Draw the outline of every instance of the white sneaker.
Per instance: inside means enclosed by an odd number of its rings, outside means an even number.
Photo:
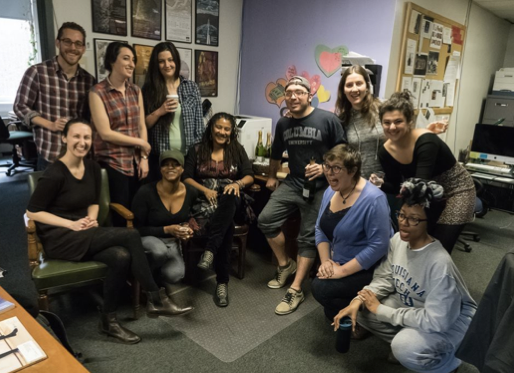
[[[295,311],[305,298],[302,290],[298,291],[290,287],[282,300],[276,308],[275,313],[279,315],[284,315],[289,314]]]
[[[285,286],[288,278],[290,276],[295,274],[297,269],[297,265],[295,261],[291,259],[287,268],[282,269],[279,267],[277,267],[277,271],[275,275],[275,278],[268,282],[267,286],[270,288],[275,289],[281,288]]]

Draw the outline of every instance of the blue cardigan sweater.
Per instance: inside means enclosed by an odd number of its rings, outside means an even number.
[[[355,258],[363,269],[368,269],[388,253],[389,241],[393,234],[390,222],[390,212],[386,196],[381,190],[366,180],[366,184],[355,203],[334,229],[333,242],[330,242],[319,226],[320,219],[335,192],[329,186],[324,194],[316,224],[316,245],[322,242],[328,242],[331,248],[332,260],[342,265]]]

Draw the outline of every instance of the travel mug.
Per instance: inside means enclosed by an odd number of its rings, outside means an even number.
[[[345,353],[349,351],[352,328],[352,321],[350,317],[346,316],[340,320],[340,324],[339,328],[336,333],[337,333],[336,338],[336,350],[341,353]]]

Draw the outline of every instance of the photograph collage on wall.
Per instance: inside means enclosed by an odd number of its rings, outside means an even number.
[[[193,76],[192,65],[192,51],[191,49],[183,48],[178,48],[177,46],[177,51],[179,52],[181,63],[180,75],[189,80],[192,80]]]
[[[147,39],[161,40],[161,24],[162,4],[162,0],[132,0],[131,5],[132,14],[131,19],[132,30],[131,35],[134,37],[146,38]]]
[[[166,22],[166,33],[165,40],[187,43],[192,43],[192,0],[165,0]]]
[[[200,91],[202,97],[218,97],[218,52],[209,51],[195,50],[195,82],[198,84]]]
[[[196,44],[215,46],[219,46],[219,0],[196,0],[196,31],[195,36]]]
[[[136,66],[134,72],[133,82],[141,88],[143,86],[148,68],[149,63],[152,52],[154,47],[152,46],[142,45],[138,44],[134,44],[133,46],[135,50],[137,58]]]
[[[94,41],[95,66],[96,78],[99,83],[109,75],[109,71],[105,68],[104,64],[104,60],[107,47],[110,43],[117,41],[124,43],[128,43],[126,41],[118,40],[113,40],[99,39],[95,38]]]
[[[127,23],[126,4],[126,0],[92,0],[91,4],[92,8],[92,26],[93,32],[123,36],[127,36]]]

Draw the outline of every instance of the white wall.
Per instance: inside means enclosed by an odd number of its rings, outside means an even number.
[[[212,47],[201,45],[181,43],[173,43],[178,47],[193,49],[193,65],[194,63],[194,49],[218,51],[218,97],[208,98],[212,103],[214,112],[223,111],[232,113],[234,109],[236,100],[237,75],[241,34],[242,10],[243,0],[223,0],[220,7],[219,47]],[[55,16],[55,32],[57,36],[57,30],[65,21],[74,21],[86,29],[87,39],[91,48],[87,49],[80,64],[93,75],[95,75],[95,68],[93,44],[93,38],[126,40],[131,44],[156,45],[158,41],[146,39],[131,37],[130,7],[131,1],[126,1],[127,7],[127,24],[128,28],[127,37],[120,37],[113,35],[94,33],[92,31],[91,0],[53,0]],[[163,13],[162,26],[162,35],[165,36],[165,17]],[[195,18],[193,14],[193,40],[194,38],[194,24]],[[166,8],[163,1],[163,10]],[[193,13],[194,11],[194,0],[193,2]]]
[[[507,43],[507,49],[505,55],[503,66],[504,67],[514,67],[514,25],[511,24],[510,27]]]
[[[473,135],[474,125],[479,121],[482,104],[488,93],[494,72],[503,65],[507,42],[507,36],[511,28],[508,22],[499,18],[469,0],[413,0],[415,4],[466,26],[467,31],[463,55],[462,70],[460,85],[451,119],[446,141],[455,154],[462,148],[466,147]],[[400,46],[403,28],[406,0],[397,0],[395,22],[388,74],[385,93],[387,98],[395,91],[398,69],[392,66],[399,66]]]

